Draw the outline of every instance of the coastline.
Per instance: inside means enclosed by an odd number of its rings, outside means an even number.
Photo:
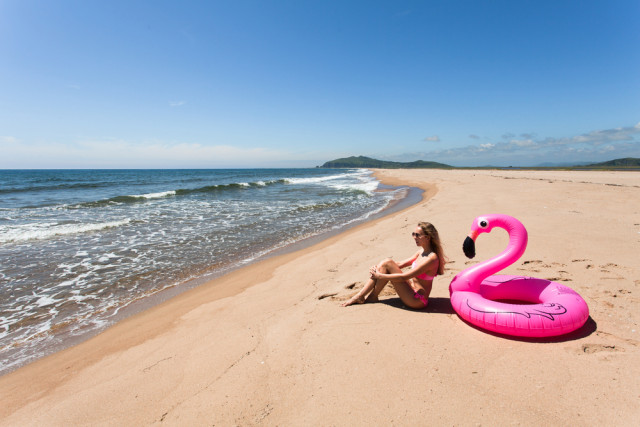
[[[175,275],[175,270],[147,275],[147,277],[155,277],[155,280],[129,283],[121,278],[144,276],[146,265],[138,265],[136,260],[126,257],[133,252],[140,258],[147,258],[144,252],[138,256],[138,249],[128,250],[130,242],[122,242],[113,236],[105,238],[106,245],[113,247],[107,259],[123,260],[122,265],[137,265],[127,274],[122,274],[117,282],[113,280],[113,276],[101,274],[95,276],[95,285],[86,297],[81,289],[73,285],[73,273],[60,285],[73,290],[73,301],[80,301],[89,300],[87,312],[93,315],[81,314],[75,318],[69,314],[67,322],[57,320],[51,328],[43,321],[38,324],[32,325],[30,329],[37,329],[34,340],[6,340],[2,342],[3,360],[0,366],[0,377],[38,359],[78,344],[102,332],[125,318],[152,307],[190,289],[214,280],[237,269],[273,256],[305,248],[361,223],[392,213],[419,200],[421,191],[410,187],[395,188],[390,186],[381,191],[381,193],[389,192],[386,196],[374,195],[371,200],[388,200],[386,205],[370,206],[369,210],[363,210],[360,204],[352,209],[352,214],[347,218],[342,217],[334,218],[326,217],[330,227],[315,228],[311,225],[306,227],[307,232],[300,236],[300,227],[290,227],[298,232],[288,238],[287,230],[282,230],[279,238],[262,240],[259,235],[252,237],[258,245],[251,245],[251,250],[241,250],[237,256],[229,257],[226,253],[233,253],[237,246],[231,245],[227,251],[216,249],[224,246],[225,236],[222,230],[215,234],[211,247],[199,247],[186,252],[174,251],[183,253],[181,260],[180,255],[174,257],[174,263],[182,273]],[[261,176],[265,181],[260,180],[250,173],[232,171],[216,175],[207,175],[207,179],[238,181],[237,186],[260,187],[278,182],[272,173]],[[85,259],[92,259],[93,250],[78,250],[75,258],[66,261],[61,254],[49,255],[43,254],[42,258],[56,260],[62,266],[70,270],[79,266],[74,263],[78,255],[82,257],[82,267],[90,270],[91,266]],[[102,283],[109,280],[112,282],[107,292],[116,292],[133,285],[133,292],[128,292],[114,304],[109,304],[110,298],[102,298],[100,302],[94,303],[88,298],[92,292],[96,294],[109,287],[101,287]],[[275,176],[288,176],[294,186],[303,186],[308,182],[312,183],[326,175],[315,173],[310,177],[294,172],[282,168]],[[163,183],[162,188],[147,188],[148,192],[139,197],[164,200],[167,193],[184,192],[189,190],[174,190],[162,192],[153,192],[157,190],[180,187],[176,182]],[[376,180],[370,171],[359,170],[360,174],[364,172],[367,178],[345,183],[339,180],[342,184],[360,191],[364,188],[371,190],[369,182],[376,186]],[[9,312],[30,311],[31,307],[23,305],[22,309],[13,307],[11,301],[15,300],[17,305],[20,299],[16,296],[6,299],[3,308]],[[65,308],[55,305],[44,307],[43,317],[50,313],[66,312],[73,313],[73,309],[69,309],[69,304]],[[33,278],[32,282],[48,284],[51,289],[56,289],[56,278],[46,276],[39,278]],[[191,255],[195,255],[195,259],[201,259],[198,272],[193,272],[193,259]],[[64,301],[64,297],[54,296],[51,301],[59,304]],[[263,219],[277,225],[283,222],[274,221],[272,217],[268,216]],[[200,187],[195,190],[210,190],[218,186]],[[356,176],[358,171],[352,171],[342,176]],[[11,288],[21,289],[21,283],[15,282]],[[174,206],[179,216],[183,206]],[[180,235],[182,239],[189,239],[189,231],[186,236],[177,233],[173,235]],[[250,205],[243,214],[251,216]],[[125,244],[124,247],[113,244],[114,240]],[[135,198],[139,196],[117,196],[126,199]],[[201,233],[210,238],[204,226]],[[21,290],[23,294],[29,295],[29,288]],[[188,217],[194,213],[190,211],[182,213]],[[211,258],[201,257],[199,253],[208,254]],[[127,221],[137,215],[131,214],[127,216]],[[328,172],[335,178],[336,170]],[[133,179],[125,174],[123,180]],[[32,317],[38,317],[38,312],[32,313]],[[29,332],[23,332],[23,336],[29,337]],[[216,261],[215,267],[211,265],[212,259]],[[127,194],[127,190],[122,188],[122,194]],[[234,184],[228,185],[224,186],[232,189]],[[389,203],[389,194],[394,195]],[[99,268],[110,268],[100,264]],[[94,249],[101,245],[94,243]],[[121,194],[116,189],[113,194]],[[305,218],[304,214],[295,217]],[[269,241],[273,244],[260,244]],[[148,244],[149,249],[156,245]],[[339,224],[331,226],[332,221]],[[313,197],[305,193],[306,198]],[[174,197],[167,197],[170,202]],[[144,225],[146,221],[138,221]],[[93,322],[94,326],[86,326]],[[315,194],[313,189],[309,194]],[[156,254],[162,255],[160,250]],[[70,304],[74,308],[78,305]],[[46,334],[49,329],[52,333]],[[86,261],[90,266],[85,266]],[[41,304],[37,301],[34,305]],[[301,179],[300,183],[295,179]],[[217,223],[210,220],[209,223]],[[67,329],[64,325],[70,325]],[[70,326],[76,326],[75,330]],[[164,241],[159,243],[165,245]]]
[[[55,351],[0,376],[0,391],[4,390],[6,380],[9,384],[11,396],[20,396],[13,401],[18,405],[28,400],[35,391],[37,396],[49,392],[65,381],[72,365],[74,371],[82,370],[97,363],[106,356],[139,345],[160,335],[171,329],[171,325],[181,317],[199,306],[235,296],[259,283],[255,281],[256,271],[260,271],[260,282],[270,280],[278,267],[294,262],[297,257],[339,242],[341,238],[385,217],[405,210],[437,192],[434,186],[409,186],[396,180],[394,184],[387,183],[374,171],[376,177],[382,185],[393,187],[408,187],[406,196],[367,219],[358,221],[334,231],[329,231],[277,249],[248,264],[232,269],[208,279],[192,279],[183,289],[171,288],[148,297],[143,301],[135,302],[125,309],[121,310],[122,314],[113,325],[86,337],[79,337]],[[15,411],[11,404],[7,404],[0,411],[0,426],[7,414]],[[25,388],[24,382],[34,386]],[[68,365],[64,370],[60,365]]]
[[[153,423],[190,424],[376,424],[431,422],[464,425],[481,423],[562,424],[577,420],[586,425],[627,424],[640,416],[638,331],[640,270],[635,257],[639,236],[640,188],[637,177],[591,172],[376,170],[375,174],[384,184],[417,186],[425,190],[422,202],[357,226],[299,251],[278,255],[240,269],[124,320],[89,340],[0,377],[0,392],[4,397],[0,425]],[[509,270],[565,282],[586,299],[592,313],[587,325],[574,336],[544,341],[517,340],[492,335],[464,323],[454,314],[448,301],[448,282],[469,263],[459,249],[474,216],[498,211],[521,218],[531,235],[525,256]],[[369,265],[386,256],[401,257],[412,251],[408,235],[416,222],[425,219],[437,225],[451,263],[444,277],[437,278],[427,311],[406,311],[394,296],[385,297],[382,303],[343,308],[338,305],[364,283]],[[478,249],[479,260],[493,255],[502,249],[506,237],[498,234],[485,237]]]

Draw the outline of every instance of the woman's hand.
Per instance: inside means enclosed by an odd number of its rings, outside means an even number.
[[[373,279],[377,279],[379,278],[379,274],[377,270],[377,266],[372,266],[370,270],[370,277]]]

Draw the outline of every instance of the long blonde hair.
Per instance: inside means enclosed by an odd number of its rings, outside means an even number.
[[[435,252],[438,257],[439,263],[437,273],[438,275],[442,275],[444,273],[445,265],[448,260],[445,255],[442,246],[438,232],[432,224],[428,222],[421,222],[417,224],[421,228],[425,235],[429,237],[432,250]]]

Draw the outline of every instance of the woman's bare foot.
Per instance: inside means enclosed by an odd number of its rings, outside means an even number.
[[[346,307],[355,304],[362,304],[366,301],[361,297],[354,296],[349,300],[341,304],[342,307]]]
[[[379,300],[378,296],[374,296],[370,294],[366,299],[364,302],[369,303],[377,303]]]

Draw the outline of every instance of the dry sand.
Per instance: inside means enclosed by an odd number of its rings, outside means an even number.
[[[304,250],[262,261],[192,290],[122,322],[82,344],[40,360],[0,378],[0,424],[5,425],[412,425],[636,425],[640,424],[640,173],[578,172],[387,170],[376,172],[387,183],[417,185],[427,190],[425,200],[403,211],[357,227]],[[491,334],[466,324],[452,311],[447,288],[453,275],[470,265],[460,247],[475,216],[502,212],[520,218],[530,234],[527,252],[506,272],[557,280],[579,292],[588,303],[591,316],[584,328],[568,336],[545,340],[520,340]],[[416,249],[410,235],[417,221],[428,220],[438,227],[450,261],[446,275],[436,278],[428,310],[409,311],[390,292],[378,303],[342,308],[339,304],[365,283],[369,267],[383,257],[405,258]],[[478,239],[475,263],[499,253],[508,241],[505,231],[497,230]]]

